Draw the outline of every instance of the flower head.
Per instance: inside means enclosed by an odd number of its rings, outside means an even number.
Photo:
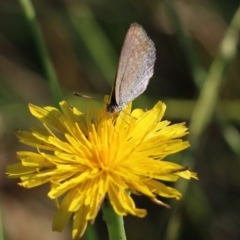
[[[88,111],[86,115],[75,108],[70,106],[65,102],[60,102],[61,111],[52,107],[41,108],[30,104],[29,108],[32,114],[43,123],[43,127],[32,127],[31,131],[18,131],[16,135],[22,143],[36,148],[37,152],[21,151],[16,154],[22,162],[7,166],[7,174],[11,177],[20,177],[21,181],[20,185],[26,188],[36,187],[48,182],[52,185],[48,194],[49,198],[56,200],[61,199],[53,223],[53,229],[61,231],[73,214],[73,229],[72,234],[75,239],[84,234],[88,221],[94,220],[101,206],[102,201],[107,197],[116,213],[123,216],[129,214],[141,217],[146,215],[146,210],[137,208],[129,192],[133,194],[144,195],[160,205],[169,206],[158,200],[157,196],[180,199],[181,193],[175,189],[167,186],[160,181],[177,181],[180,177],[188,179],[196,178],[196,174],[177,164],[162,159],[167,156],[187,148],[189,143],[180,139],[187,134],[187,129],[184,124],[178,124],[170,125],[170,121],[161,121],[166,108],[165,104],[158,102],[149,112],[138,109],[131,111],[131,102],[119,115],[107,114],[104,107],[95,112]]]

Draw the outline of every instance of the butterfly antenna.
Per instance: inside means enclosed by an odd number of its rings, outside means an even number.
[[[80,94],[76,92],[73,92],[73,95],[80,97],[81,97],[94,100],[105,104],[109,104],[105,102],[96,98],[86,95]]]

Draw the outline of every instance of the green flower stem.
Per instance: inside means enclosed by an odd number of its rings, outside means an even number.
[[[109,237],[110,240],[126,240],[126,236],[125,234],[123,217],[116,214],[113,209],[108,199],[106,199],[102,207],[102,209],[104,217],[105,223],[106,221]]]
[[[83,239],[86,240],[99,240],[99,238],[95,229],[93,225],[92,224],[88,224],[87,227],[86,231],[84,233]]]
[[[55,105],[58,106],[58,102],[62,100],[62,97],[57,78],[54,68],[47,50],[46,44],[45,44],[40,27],[37,21],[35,12],[32,4],[30,0],[19,0],[20,3],[22,7],[27,20],[30,26],[36,45],[37,48],[40,56],[47,80],[48,80],[52,96],[53,96],[54,102]]]

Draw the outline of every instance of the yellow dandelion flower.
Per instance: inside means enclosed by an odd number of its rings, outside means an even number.
[[[62,112],[52,107],[41,108],[30,104],[29,108],[33,116],[40,120],[44,127],[32,127],[31,131],[17,131],[16,135],[22,143],[36,148],[37,152],[21,151],[16,154],[22,162],[7,166],[7,173],[10,177],[21,178],[20,185],[26,188],[32,188],[50,182],[51,186],[48,194],[49,198],[57,200],[61,197],[57,212],[53,221],[53,230],[62,231],[73,214],[73,224],[72,237],[76,239],[84,234],[88,221],[94,221],[103,201],[107,196],[116,214],[123,216],[130,214],[140,217],[144,217],[148,211],[137,208],[130,194],[143,194],[159,205],[168,206],[159,200],[157,196],[180,199],[181,195],[179,191],[164,184],[159,180],[175,182],[181,177],[186,179],[197,178],[196,174],[177,164],[162,159],[167,156],[189,147],[189,142],[179,139],[187,134],[187,129],[183,123],[171,125],[169,121],[161,121],[167,106],[159,101],[151,110],[145,111],[138,109],[131,111],[131,102],[119,115],[107,114],[104,107],[95,112],[88,111],[87,116],[63,101],[60,105]]]

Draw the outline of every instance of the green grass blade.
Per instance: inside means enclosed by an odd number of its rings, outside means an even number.
[[[36,18],[35,10],[34,9],[32,4],[30,0],[19,0],[20,3],[23,9],[23,11],[29,24],[35,43],[37,47],[38,51],[46,77],[48,81],[51,93],[54,100],[54,104],[58,107],[58,102],[62,100],[61,90],[60,90],[56,74],[50,57],[48,53],[47,48],[42,35],[41,29]]]

